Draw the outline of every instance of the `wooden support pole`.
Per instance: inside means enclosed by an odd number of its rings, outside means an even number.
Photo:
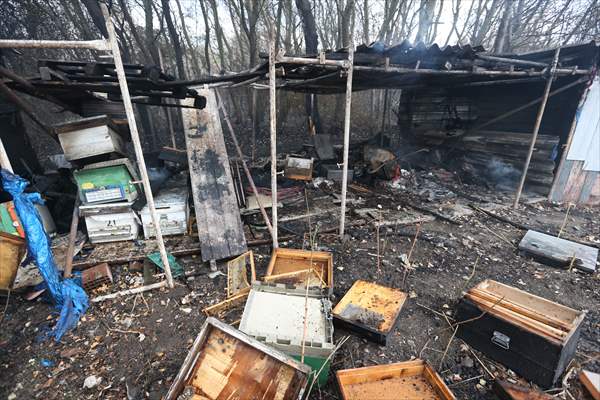
[[[70,278],[72,274],[73,259],[76,239],[77,235],[77,229],[79,221],[79,211],[80,199],[78,195],[75,200],[70,229],[67,249],[64,270],[63,275],[65,279]]]
[[[0,48],[62,48],[81,49],[106,50],[110,50],[110,45],[104,39],[85,41],[69,41],[47,40],[22,40],[0,39]]]
[[[12,173],[13,173],[12,165],[11,164],[5,149],[2,142],[1,137],[0,139],[0,168],[4,169]]]
[[[102,301],[110,299],[114,299],[122,296],[141,293],[166,286],[168,282],[164,281],[159,282],[143,286],[131,289],[127,289],[122,291],[100,296],[91,299],[92,303],[102,302]]]
[[[349,47],[348,58],[347,79],[345,108],[344,131],[343,163],[341,198],[340,223],[339,233],[342,240],[344,236],[345,222],[346,204],[347,190],[348,168],[350,134],[351,108],[353,70],[354,54],[354,46],[352,42]]]
[[[276,60],[275,46],[275,42],[272,37],[270,41],[269,60],[269,86],[270,108],[270,143],[271,165],[271,187],[272,205],[271,209],[272,213],[272,230],[271,234],[273,241],[273,249],[278,248],[277,207],[278,200],[277,191],[277,159],[276,136],[276,68],[275,64]]]
[[[273,229],[270,221],[265,209],[260,201],[260,197],[252,176],[247,166],[244,155],[242,151],[232,126],[230,119],[218,90],[214,89],[218,103],[218,107],[223,111],[223,116],[233,141],[238,156],[241,160],[244,171],[253,192],[256,197],[257,203],[264,220],[271,235],[273,235]],[[243,187],[241,189],[243,193]],[[272,206],[276,208],[276,205]]]
[[[529,148],[518,187],[513,205],[513,208],[517,208],[524,184],[526,179],[527,173],[532,156],[535,146],[535,144],[545,109],[554,77],[554,71],[557,65],[560,53],[560,47],[556,49],[552,64],[550,76],[548,78],[540,106],[538,112],[535,123]]]
[[[109,38],[109,42],[112,52],[122,97],[124,107],[126,112],[128,123],[142,181],[145,195],[156,234],[156,239],[163,264],[169,288],[174,288],[173,280],[160,225],[160,220],[157,214],[144,157],[128,87],[114,28],[106,3],[100,2],[100,6],[105,20]]]

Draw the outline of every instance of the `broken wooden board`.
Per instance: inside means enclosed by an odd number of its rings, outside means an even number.
[[[244,308],[250,292],[249,290],[230,297],[225,300],[207,307],[202,310],[207,317],[214,317],[228,324],[236,326],[241,320]]]
[[[485,280],[466,292],[457,307],[456,320],[462,321],[456,334],[468,344],[511,369],[523,377],[545,388],[552,387],[564,371],[574,356],[586,312],[573,309],[521,290],[492,280]]]
[[[561,268],[569,268],[572,266],[586,272],[594,273],[596,269],[596,264],[599,250],[595,248],[535,231],[529,230],[525,235],[519,244],[518,248],[524,254],[532,257],[542,263]]]
[[[278,248],[273,251],[269,265],[265,277],[263,278],[265,282],[274,282],[305,286],[308,280],[309,287],[314,287],[327,288],[332,294],[333,284],[333,259],[332,254],[328,252],[281,248]]]
[[[504,381],[496,379],[494,382],[493,387],[494,393],[502,400],[552,400],[554,397],[534,389],[517,385]]]
[[[245,253],[227,262],[227,297],[229,298],[243,292],[248,292],[250,289],[251,283],[256,280],[256,276],[254,258],[252,250]],[[247,276],[250,271],[250,277]]]
[[[402,307],[407,298],[407,294],[397,289],[383,286],[368,281],[357,280],[336,306],[333,310],[334,321],[339,327],[353,331],[386,346],[389,335],[395,326]]]
[[[337,371],[336,375],[342,396],[344,400],[364,400],[368,399],[387,400],[408,399],[431,400],[456,400],[455,396],[446,385],[438,373],[434,370],[423,360],[415,360],[391,364],[343,370]]]
[[[196,219],[201,247],[202,261],[218,260],[238,255],[246,251],[247,247],[234,188],[215,96],[214,92],[209,89],[201,89],[197,91],[208,100],[205,108],[201,110],[186,108],[182,110],[190,176]]]
[[[582,370],[579,375],[579,379],[588,392],[594,400],[600,400],[600,374],[591,372],[590,371]]]
[[[276,400],[301,400],[307,385],[311,368],[280,352],[209,316],[191,348],[165,398],[167,400],[176,400],[183,391],[191,392],[193,399],[214,400],[249,399]]]

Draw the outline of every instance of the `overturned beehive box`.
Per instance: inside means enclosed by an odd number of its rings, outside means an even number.
[[[253,284],[245,306],[239,329],[245,333],[299,360],[310,366],[315,373],[319,373],[317,380],[320,386],[326,384],[330,368],[330,357],[334,349],[333,336],[333,325],[331,317],[331,303],[321,289],[306,290],[304,286],[296,287],[287,286],[282,284],[261,284],[257,282]]]
[[[486,280],[466,292],[459,303],[456,315],[457,321],[462,321],[456,334],[470,345],[498,361],[527,379],[545,388],[551,387],[565,370],[575,353],[585,312],[578,311],[507,285],[491,280]]]
[[[209,316],[187,355],[180,370],[165,397],[166,400],[177,400],[179,396],[185,393],[185,398],[208,400],[253,399],[270,400],[301,400],[308,381],[309,367],[294,360],[290,357]]]
[[[364,400],[368,399],[387,400],[408,399],[431,400],[455,400],[455,397],[436,371],[431,368],[425,361],[417,360],[353,369],[341,370],[336,373],[340,391],[344,400]]]
[[[336,326],[354,331],[371,340],[386,345],[389,335],[395,327],[401,309],[407,297],[406,293],[394,288],[385,287],[371,282],[357,280],[332,311]]]

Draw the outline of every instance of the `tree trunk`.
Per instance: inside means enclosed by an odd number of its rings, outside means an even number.
[[[422,42],[427,43],[429,42],[429,34],[433,20],[436,4],[436,0],[421,0],[420,4],[418,29],[417,34],[415,40],[416,43]]]
[[[315,21],[311,5],[309,0],[295,0],[302,22],[305,41],[305,50],[307,54],[317,55],[318,51],[318,38]],[[308,127],[310,131],[314,128],[315,133],[322,133],[322,129],[318,107],[317,95],[312,96],[312,100],[310,94],[305,95],[305,102],[308,121]]]
[[[178,73],[178,78],[182,80],[186,80],[186,73],[184,64],[183,59],[183,53],[180,42],[178,33],[173,21],[170,8],[169,0],[161,0],[163,11],[169,34],[174,49],[175,57]]]

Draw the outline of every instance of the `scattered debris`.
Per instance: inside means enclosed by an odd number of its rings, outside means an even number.
[[[531,256],[541,262],[557,267],[570,269],[574,267],[586,272],[592,273],[596,271],[596,264],[598,257],[599,249],[583,245],[535,231],[529,230],[519,244],[519,250],[525,255]]]
[[[494,381],[493,388],[496,395],[502,400],[552,400],[554,397],[531,388],[521,386],[497,379]]]

